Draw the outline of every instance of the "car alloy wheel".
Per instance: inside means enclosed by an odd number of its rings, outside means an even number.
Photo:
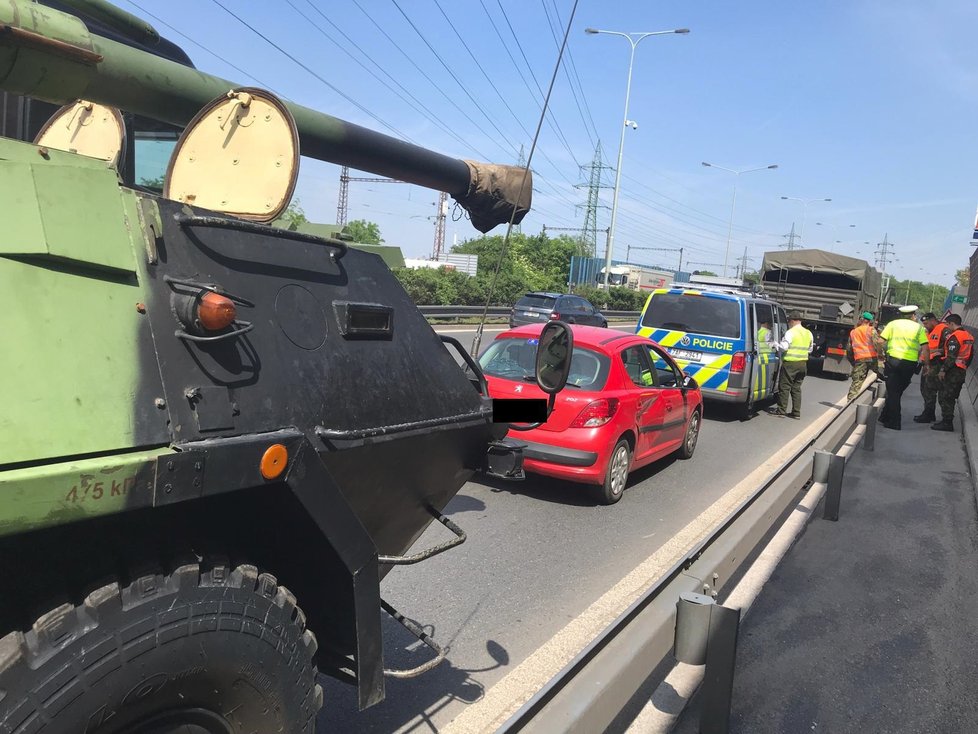
[[[701,415],[699,409],[692,414],[684,438],[682,445],[679,450],[679,457],[683,459],[688,459],[692,457],[697,444],[701,421]]]
[[[613,450],[609,462],[604,483],[599,489],[599,499],[605,504],[613,504],[619,501],[623,493],[628,477],[631,460],[630,448],[626,439],[622,438],[618,441]]]

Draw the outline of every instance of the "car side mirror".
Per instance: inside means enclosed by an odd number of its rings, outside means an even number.
[[[693,377],[683,372],[683,376],[681,384],[682,389],[691,389],[695,387],[696,383]]]
[[[540,335],[535,358],[535,378],[538,386],[551,397],[552,404],[554,395],[564,388],[567,382],[573,349],[573,335],[569,326],[562,321],[550,321],[544,327]]]
[[[566,386],[568,378],[573,350],[573,333],[566,323],[559,321],[548,321],[542,330],[538,341],[535,359],[535,383],[549,396],[546,405],[546,418],[552,413],[556,398],[556,394]],[[546,419],[523,426],[511,424],[509,428],[515,431],[527,431],[538,427],[544,423]]]

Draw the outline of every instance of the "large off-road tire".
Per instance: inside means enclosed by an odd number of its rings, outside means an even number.
[[[297,732],[312,732],[323,695],[312,660],[317,644],[293,595],[268,573],[259,573],[255,567],[216,565],[202,572],[196,563],[175,569],[170,575],[144,575],[122,590],[115,582],[93,591],[80,606],[62,605],[38,619],[27,633],[13,632],[0,639],[0,733],[19,732],[118,734]]]

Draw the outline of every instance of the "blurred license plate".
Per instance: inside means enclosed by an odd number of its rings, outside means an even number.
[[[702,353],[679,349],[670,349],[669,352],[674,358],[690,361],[699,362],[702,358]]]
[[[538,316],[540,315],[533,312],[524,311],[526,312],[522,312],[522,315],[526,317],[535,318],[540,317]]]

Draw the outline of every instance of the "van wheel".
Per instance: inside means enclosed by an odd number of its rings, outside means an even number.
[[[616,444],[609,461],[604,483],[598,488],[598,500],[607,505],[616,503],[620,500],[627,482],[631,460],[631,453],[628,441],[622,437]]]
[[[747,401],[738,407],[738,416],[741,421],[749,421],[755,412],[755,403],[752,392],[748,394]]]

